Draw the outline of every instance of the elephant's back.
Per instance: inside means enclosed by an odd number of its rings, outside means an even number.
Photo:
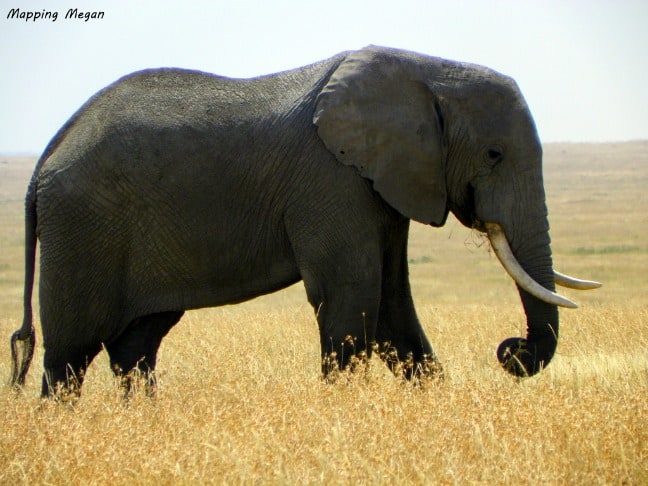
[[[281,123],[312,128],[312,108],[317,94],[345,55],[341,54],[324,61],[296,69],[249,79],[237,79],[198,71],[174,68],[147,69],[127,75],[101,90],[87,101],[56,134],[41,157],[35,173],[67,171],[75,164],[89,164],[101,154],[103,167],[127,159],[129,164],[150,164],[158,154],[182,149],[183,155],[194,153],[206,153],[215,146],[231,148],[232,144],[249,144],[250,138],[268,136],[258,132],[267,128],[282,129]],[[177,159],[181,154],[172,154]]]

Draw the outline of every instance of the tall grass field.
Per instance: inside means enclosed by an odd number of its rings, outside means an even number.
[[[414,387],[393,377],[379,360],[371,360],[365,372],[342,375],[333,385],[321,381],[317,324],[300,285],[243,304],[188,312],[162,343],[158,361],[159,390],[154,400],[139,390],[125,403],[111,372],[105,351],[89,367],[82,396],[74,407],[39,401],[43,351],[39,325],[35,358],[22,394],[0,385],[0,483],[81,485],[192,484],[648,484],[648,141],[609,144],[552,144],[545,146],[544,169],[555,265],[559,271],[605,283],[601,289],[586,292],[560,290],[581,305],[577,310],[561,310],[560,343],[552,364],[536,377],[519,380],[507,375],[496,362],[495,349],[504,338],[525,333],[524,313],[515,288],[482,237],[451,219],[441,230],[413,224],[410,240],[410,273],[418,314],[445,368],[445,380]],[[10,372],[9,337],[22,321],[23,251],[23,197],[36,158],[0,157],[0,380],[7,382]]]

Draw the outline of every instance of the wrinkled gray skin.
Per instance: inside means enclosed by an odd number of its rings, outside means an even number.
[[[483,222],[500,223],[520,264],[539,284],[554,291],[550,245],[542,175],[542,150],[530,112],[514,80],[489,69],[387,48],[370,47],[287,72],[242,81],[179,69],[146,70],[124,77],[89,100],[55,136],[38,163],[26,199],[26,261],[25,323],[12,340],[14,350],[23,343],[23,361],[14,369],[13,384],[22,385],[33,350],[31,295],[37,234],[41,251],[40,300],[44,347],[43,395],[52,395],[55,384],[78,390],[87,365],[105,345],[117,376],[137,368],[152,378],[159,343],[186,310],[241,302],[303,280],[319,324],[324,375],[348,365],[353,355],[371,354],[375,342],[391,369],[412,379],[441,369],[416,315],[408,281],[407,244],[410,219],[441,227],[451,210],[464,225],[483,231]],[[527,319],[528,337],[506,340],[497,353],[508,372],[531,376],[549,363],[557,346],[558,310],[519,290]]]

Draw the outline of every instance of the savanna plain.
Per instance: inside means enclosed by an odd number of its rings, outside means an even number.
[[[441,230],[414,225],[410,237],[410,274],[419,316],[445,367],[445,380],[414,387],[393,377],[378,359],[371,360],[365,373],[343,374],[331,385],[321,381],[317,325],[301,284],[245,304],[188,312],[162,343],[158,363],[159,394],[151,400],[140,389],[125,403],[112,375],[107,354],[101,353],[89,368],[81,399],[73,406],[39,401],[42,360],[40,328],[35,358],[22,394],[0,386],[0,484],[589,484],[648,484],[648,185],[648,141],[612,144],[552,144],[545,146],[545,183],[551,223],[555,267],[563,272],[605,283],[595,291],[560,290],[581,305],[579,309],[561,311],[560,343],[552,364],[536,377],[520,380],[508,376],[498,365],[494,350],[502,339],[525,332],[523,311],[515,289],[483,238],[451,219]],[[23,197],[35,158],[0,157],[0,379],[7,381],[10,373],[9,336],[20,325],[23,276]]]

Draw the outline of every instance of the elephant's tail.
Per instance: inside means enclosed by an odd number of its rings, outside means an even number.
[[[35,173],[29,185],[25,203],[25,272],[24,295],[24,316],[21,328],[13,333],[11,340],[12,368],[10,386],[17,388],[22,387],[27,373],[32,360],[35,346],[35,330],[33,324],[32,297],[34,282],[37,236],[36,232],[37,222],[36,199],[36,175]]]

